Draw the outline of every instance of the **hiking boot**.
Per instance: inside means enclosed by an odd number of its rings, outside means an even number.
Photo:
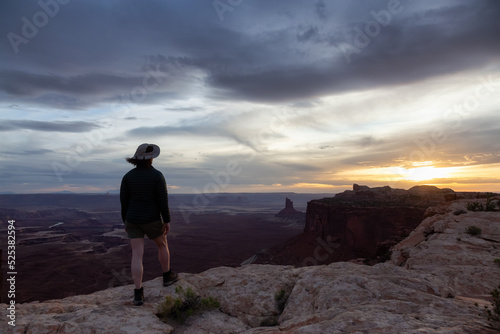
[[[165,272],[163,274],[163,286],[165,287],[169,286],[178,281],[178,275],[170,270],[171,271]]]
[[[143,304],[144,300],[144,296],[143,287],[139,288],[141,289],[134,289],[134,298],[133,302],[135,306],[139,306]]]

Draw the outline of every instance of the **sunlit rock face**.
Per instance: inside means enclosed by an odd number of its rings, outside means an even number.
[[[471,212],[466,210],[467,200],[459,200],[426,210],[428,217],[405,239],[395,246],[390,261],[370,266],[346,262],[340,262],[324,265],[300,267],[252,264],[234,268],[217,267],[198,274],[180,274],[180,280],[173,286],[163,288],[159,278],[144,283],[146,303],[139,308],[132,305],[133,289],[131,285],[113,288],[87,295],[74,296],[63,299],[15,305],[15,327],[10,326],[6,320],[0,322],[0,333],[171,333],[220,333],[433,333],[499,333],[490,327],[482,306],[489,305],[489,294],[500,282],[500,266],[493,261],[500,257],[500,212]],[[186,289],[190,287],[201,297],[212,296],[220,302],[220,308],[192,316],[185,324],[162,322],[155,314],[158,306],[168,294],[176,298],[175,287],[180,285]],[[472,236],[466,232],[468,226],[480,227],[482,233]],[[2,304],[2,319],[8,319],[7,304]],[[281,306],[275,298],[281,292],[286,298]]]
[[[500,285],[500,265],[492,265],[495,259],[500,258],[500,212],[472,212],[465,209],[470,200],[457,200],[450,204],[429,208],[426,213],[427,217],[409,236],[394,247],[392,251],[391,262],[396,265],[412,270],[420,270],[443,278],[447,284],[459,295],[474,296],[481,298],[487,297],[492,288]],[[479,228],[482,233],[473,236],[467,233],[468,228],[472,226]]]

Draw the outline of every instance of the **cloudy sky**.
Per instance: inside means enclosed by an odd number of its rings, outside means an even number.
[[[351,188],[353,183],[408,188],[416,184],[433,184],[458,190],[500,191],[500,0],[375,0],[369,1],[337,0],[141,0],[29,0],[7,0],[0,2],[0,191],[21,193],[61,191],[100,192],[119,188],[121,178],[132,166],[125,161],[141,143],[157,143],[163,151],[153,165],[164,173],[171,193],[296,191],[300,192],[338,192]]]

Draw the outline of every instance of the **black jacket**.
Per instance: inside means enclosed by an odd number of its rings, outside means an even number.
[[[129,171],[122,179],[120,191],[121,213],[123,222],[127,221],[131,223],[141,224],[150,223],[161,219],[165,223],[170,222],[170,217],[167,188],[163,174],[151,166],[149,167],[137,167]]]

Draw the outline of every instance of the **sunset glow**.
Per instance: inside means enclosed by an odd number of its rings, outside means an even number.
[[[405,179],[415,181],[420,181],[438,179],[446,178],[450,176],[450,168],[437,168],[433,166],[427,166],[425,167],[420,167],[408,169],[405,173]]]

